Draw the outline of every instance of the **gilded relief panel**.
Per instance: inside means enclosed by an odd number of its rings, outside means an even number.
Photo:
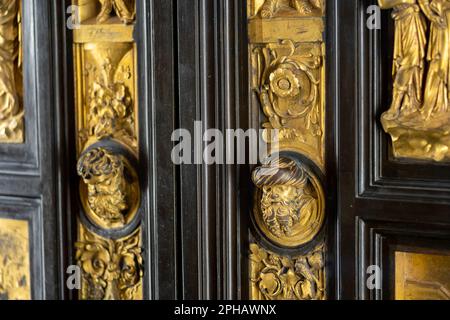
[[[384,129],[392,138],[394,156],[400,158],[439,161],[450,161],[450,116],[449,99],[450,95],[449,68],[450,59],[449,52],[449,39],[450,7],[447,1],[434,0],[434,1],[425,0],[405,1],[379,0],[380,6],[384,9],[392,9],[392,17],[395,22],[395,35],[393,65],[392,73],[394,81],[392,98],[389,110],[382,115],[381,121]]]
[[[94,42],[78,45],[76,49],[79,63],[78,92],[77,114],[78,140],[78,149],[81,153],[86,147],[106,138],[114,139],[131,148],[137,154],[137,126],[135,117],[137,113],[135,76],[135,48],[133,43],[114,43]]]
[[[311,242],[318,234],[322,228],[325,217],[325,196],[319,179],[305,166],[285,157],[279,157],[253,170],[253,182],[257,189],[254,201],[254,219],[259,228],[268,239],[280,246],[294,248]]]
[[[258,245],[253,243],[250,247],[251,254],[249,259],[250,269],[250,287],[251,299],[256,300],[326,300],[325,271],[325,248],[323,244],[317,247],[306,255],[301,255],[293,257],[279,255],[264,249]]]
[[[1,2],[0,11],[0,143],[24,143],[24,138],[23,83],[22,68],[22,19],[21,0],[6,0]]]
[[[395,257],[395,296],[396,300],[450,300],[450,255],[425,254],[402,252],[396,252]]]
[[[324,170],[325,96],[325,49],[323,41],[324,21],[323,17],[324,5],[323,1],[273,1],[269,0],[264,2],[249,1],[249,36],[250,46],[249,50],[251,70],[251,88],[256,99],[267,120],[262,126],[266,129],[266,138],[271,144],[270,137],[276,137],[280,150],[289,150],[298,152],[307,156]],[[270,131],[277,129],[277,135]],[[266,9],[273,13],[265,13]]]
[[[30,250],[29,241],[29,225],[27,221],[23,221],[6,219],[0,219],[0,300],[31,300]]]
[[[325,45],[324,41],[325,19],[325,0],[253,0],[248,2],[248,22],[250,77],[251,103],[256,105],[264,116],[261,125],[264,130],[264,138],[272,151],[280,152],[277,157],[270,158],[254,170],[252,178],[255,189],[252,218],[255,229],[262,237],[258,243],[251,241],[249,261],[250,269],[250,298],[273,300],[322,300],[326,298],[325,257],[326,253],[324,241],[318,241],[319,234],[324,230],[326,198],[323,190],[321,177],[325,172]],[[278,254],[276,249],[266,250],[270,243],[270,248],[289,249],[290,255]]]
[[[143,300],[142,280],[144,269],[143,264],[141,242],[141,232],[139,228],[129,236],[116,240],[104,238],[91,232],[81,225],[79,229],[79,241],[75,244],[76,248],[76,259],[82,271],[82,286],[79,297],[83,300]]]
[[[133,36],[136,12],[134,0],[75,0],[78,25],[74,29],[74,51],[76,94],[76,128],[78,161],[76,170],[80,178],[80,216],[78,227],[78,240],[75,245],[77,262],[83,273],[82,287],[78,296],[83,300],[143,300],[142,280],[144,271],[141,244],[142,235],[138,213],[140,204],[140,188],[136,166],[138,162],[138,124],[136,46]]]

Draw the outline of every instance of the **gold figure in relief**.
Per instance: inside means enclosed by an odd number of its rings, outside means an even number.
[[[446,0],[379,0],[380,6],[384,9],[393,9],[393,18],[395,22],[395,36],[393,70],[394,84],[391,108],[382,117],[382,123],[385,131],[391,135],[393,143],[393,149],[395,157],[441,161],[450,160],[450,112],[449,107],[450,83],[449,79],[450,57],[450,2]]]
[[[323,193],[318,180],[307,169],[288,158],[281,157],[270,161],[269,163],[258,168],[253,173],[253,181],[258,189],[254,211],[255,219],[258,225],[271,240],[278,244],[291,247],[299,246],[310,241],[317,235],[321,228],[324,220],[324,204]]]
[[[23,116],[21,90],[22,86],[21,63],[21,38],[20,34],[21,16],[20,0],[0,0],[0,142],[5,143],[21,143],[24,141],[23,132]]]
[[[131,24],[135,19],[135,5],[134,0],[98,0],[101,4],[101,10],[97,18],[97,23],[103,23],[107,21],[110,17],[114,8],[115,13],[121,20],[125,24]]]
[[[319,246],[306,255],[299,256],[295,257],[281,256],[266,250],[255,244],[250,244],[250,276],[251,280],[250,285],[250,298],[253,300],[326,300],[326,294],[324,250],[324,245]]]
[[[430,38],[428,48],[428,54],[427,58],[429,62],[429,66],[424,95],[424,104],[422,112],[427,120],[434,115],[445,113],[448,111],[448,105],[449,101],[448,96],[450,92],[449,88],[450,84],[449,77],[450,58],[449,51],[449,35],[450,29],[449,25],[450,9],[450,1],[444,0],[438,1],[418,0],[424,13],[431,22],[430,33]]]
[[[82,155],[78,163],[78,174],[83,178],[84,184],[82,184],[82,200],[88,215],[94,223],[106,229],[123,227],[132,220],[135,208],[138,204],[138,190],[136,174],[124,156],[116,155],[105,149],[101,148],[95,148]],[[87,185],[87,196],[85,191]]]
[[[405,2],[396,6],[395,4],[392,16],[395,21],[395,47],[393,68],[394,84],[392,105],[385,117],[397,118],[401,112],[405,114],[417,111],[422,102],[422,86],[425,60],[426,40],[427,25],[426,20],[419,7],[415,1],[398,1],[380,0],[380,7],[385,8],[391,7],[396,3]]]
[[[322,12],[323,6],[322,0],[266,0],[261,8],[260,14],[262,18],[271,18],[275,16],[280,12],[282,12],[288,15],[292,15],[294,13],[301,16],[308,15],[319,12]]]

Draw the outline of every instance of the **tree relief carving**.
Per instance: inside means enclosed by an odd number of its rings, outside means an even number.
[[[137,140],[135,116],[135,108],[133,86],[133,70],[131,66],[133,63],[133,55],[131,51],[123,52],[129,48],[126,46],[118,46],[117,51],[113,54],[104,53],[104,48],[95,46],[88,49],[86,54],[85,75],[86,93],[81,111],[83,116],[84,121],[80,121],[79,139],[81,150],[97,142],[107,138],[115,139],[134,151],[137,151]]]
[[[304,166],[289,158],[281,157],[273,159],[269,163],[255,169],[253,173],[253,181],[257,188],[255,196],[254,217],[258,226],[265,235],[276,244],[288,247],[296,247],[312,241],[320,231],[323,225],[325,215],[324,208],[324,195],[319,181],[315,175]]]
[[[138,300],[142,299],[142,279],[144,271],[141,244],[141,233],[140,229],[136,230],[133,234],[123,239],[115,240],[103,238],[81,227],[79,242],[76,243],[76,259],[82,271],[83,277],[83,281],[80,298],[84,300]]]
[[[382,123],[386,132],[391,135],[393,143],[393,150],[396,157],[440,161],[450,161],[450,110],[449,106],[450,84],[449,78],[450,58],[449,50],[450,32],[450,2],[446,0],[379,0],[380,6],[385,9],[392,9],[392,17],[395,22],[395,35],[393,69],[393,76],[394,82],[392,100],[389,110],[382,115]]]
[[[306,255],[302,255],[294,257],[281,256],[267,250],[254,243],[250,245],[250,292],[252,300],[326,300],[325,265],[325,252],[323,244],[317,247]]]
[[[0,97],[0,143],[24,143],[24,128],[23,95],[22,90],[23,86],[22,71],[22,43],[21,30],[22,23],[21,4],[21,0],[2,0],[0,3]]]

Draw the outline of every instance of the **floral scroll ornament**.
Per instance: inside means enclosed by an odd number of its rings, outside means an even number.
[[[143,275],[143,267],[142,250],[139,243],[139,229],[133,235],[125,239],[117,240],[105,239],[86,231],[81,241],[76,244],[76,259],[83,272],[84,281],[88,284],[82,292],[82,299],[99,300],[133,300],[139,292]]]
[[[252,297],[255,299],[278,300],[324,300],[326,297],[325,285],[324,252],[324,246],[322,245],[306,256],[301,256],[294,258],[280,256],[271,252],[267,251],[256,244],[251,244],[250,266],[252,289]]]
[[[320,121],[320,106],[319,89],[320,81],[316,75],[322,65],[322,61],[321,57],[310,54],[300,55],[296,53],[297,48],[293,42],[289,40],[282,40],[279,45],[269,45],[266,47],[259,47],[255,49],[256,58],[258,62],[258,76],[259,85],[257,90],[263,110],[270,122],[264,126],[268,128],[279,129],[288,128],[288,120],[304,118],[306,122],[306,128],[312,132],[313,136],[322,136],[322,131]],[[287,51],[287,54],[280,54],[280,51]]]

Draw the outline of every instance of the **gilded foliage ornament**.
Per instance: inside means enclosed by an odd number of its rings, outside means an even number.
[[[86,127],[80,131],[80,138],[84,145],[88,145],[106,138],[112,138],[123,142],[127,145],[134,149],[137,147],[137,142],[135,129],[134,106],[131,94],[124,81],[118,79],[131,77],[126,70],[116,70],[108,59],[100,70],[94,67],[88,67],[88,71],[97,75],[92,83],[87,96],[87,104],[88,110]]]
[[[83,279],[84,283],[81,293],[81,298],[85,300],[133,300],[142,296],[142,289],[143,265],[142,250],[140,246],[140,229],[136,230],[132,235],[126,238],[117,240],[106,239],[92,233],[83,228],[81,234],[80,241],[76,243],[76,259],[83,272]]]
[[[320,77],[320,69],[322,65],[322,60],[320,56],[316,56],[312,53],[302,54],[298,53],[296,45],[291,40],[285,40],[276,45],[269,44],[263,47],[257,47],[253,50],[257,61],[257,77],[259,85],[255,89],[258,93],[263,110],[270,122],[264,126],[276,129],[289,128],[289,120],[298,119],[304,119],[306,129],[310,131],[313,136],[321,136],[322,132],[320,118]]]
[[[320,245],[307,255],[294,257],[281,256],[266,250],[256,244],[250,244],[250,252],[251,299],[256,300],[322,300],[326,299],[324,250],[324,245]]]

